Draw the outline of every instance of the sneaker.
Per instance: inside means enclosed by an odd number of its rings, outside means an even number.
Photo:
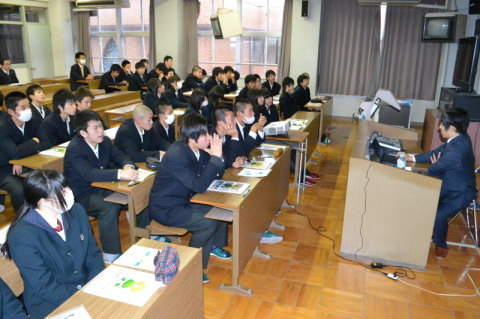
[[[306,176],[305,177],[309,179],[317,180],[320,179],[319,175],[309,172],[311,173],[306,174]]]
[[[281,242],[283,239],[283,237],[273,233],[269,231],[266,231],[262,237],[260,243],[272,243],[272,244]]]
[[[170,238],[162,236],[150,236],[150,239],[153,240],[163,242],[170,243],[172,242]]]
[[[5,206],[4,205],[0,205],[0,213],[4,212],[5,210]]]
[[[116,254],[102,253],[104,262],[106,264],[111,264],[122,254]]]
[[[282,210],[280,209],[278,209],[275,215],[276,216],[278,216],[281,212],[282,214]]]
[[[209,282],[210,281],[206,273],[203,273],[203,282],[204,284]]]
[[[220,247],[214,246],[212,246],[212,251],[211,249],[210,255],[216,256],[217,257],[221,259],[231,259],[232,257],[230,253],[230,252],[227,251]]]
[[[448,249],[443,248],[436,246],[435,249],[435,257],[438,259],[442,260],[446,258],[448,254]]]
[[[307,179],[306,178],[305,183],[300,184],[303,186],[309,187],[316,186],[316,183],[313,181]]]

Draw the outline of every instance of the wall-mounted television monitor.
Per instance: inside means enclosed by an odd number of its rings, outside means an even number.
[[[475,79],[477,68],[479,56],[480,44],[480,37],[467,37],[459,40],[457,52],[455,65],[453,75],[453,84],[458,87],[464,91],[469,92],[474,92]]]
[[[465,36],[466,20],[466,15],[453,13],[427,13],[424,18],[423,36],[421,40],[432,42],[458,42],[459,39]]]

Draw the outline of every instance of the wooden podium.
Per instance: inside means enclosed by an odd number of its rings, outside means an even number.
[[[426,265],[441,186],[441,180],[366,159],[367,141],[372,132],[381,132],[383,136],[402,140],[407,152],[420,152],[417,133],[406,129],[398,128],[370,121],[359,121],[357,129],[357,140],[354,145],[350,159],[341,249],[341,255],[350,258],[355,256],[359,259],[420,269],[424,269]]]

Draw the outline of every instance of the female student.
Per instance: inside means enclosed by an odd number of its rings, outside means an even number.
[[[269,90],[265,88],[261,88],[264,95],[264,103],[263,107],[260,108],[260,112],[266,117],[267,121],[266,125],[270,124],[268,123],[279,121],[279,114],[277,108],[273,103],[273,98]]]
[[[170,105],[174,108],[187,108],[189,105],[187,98],[183,95],[183,91],[181,90],[182,86],[182,82],[180,81],[180,77],[176,75],[168,77],[168,88],[165,94],[167,100]]]
[[[208,105],[208,100],[203,89],[196,88],[198,89],[193,90],[192,94],[190,98],[190,103],[184,114],[184,116],[191,113],[197,113],[203,115],[201,111],[202,107],[204,107]]]
[[[104,269],[101,251],[96,244],[88,218],[84,209],[80,204],[74,204],[73,193],[67,185],[65,177],[57,171],[51,170],[38,170],[30,173],[23,182],[25,204],[15,217],[7,234],[7,240],[2,248],[2,252],[14,261],[19,270],[24,282],[24,301],[26,309],[31,318],[44,318]]]
[[[157,109],[158,104],[162,103],[167,103],[167,98],[166,100],[165,93],[166,88],[164,82],[157,78],[153,78],[148,80],[147,84],[148,90],[144,97],[143,104],[149,107],[152,111],[155,119],[158,114]]]
[[[253,89],[249,89],[247,95],[247,99],[251,102],[255,116],[255,120],[258,121],[259,117],[259,115],[264,106],[264,95],[262,91],[262,89],[252,88]]]

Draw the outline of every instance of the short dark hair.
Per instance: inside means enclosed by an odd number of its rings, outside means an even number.
[[[257,79],[258,79],[262,80],[261,79],[260,75],[256,74],[253,74],[253,75],[257,81]]]
[[[110,68],[110,72],[116,72],[120,73],[122,70],[121,66],[118,64],[112,64]]]
[[[27,99],[27,97],[23,92],[17,91],[12,91],[5,96],[5,102],[6,108],[15,111],[16,108],[19,102],[20,101],[26,99]]]
[[[232,108],[225,106],[219,106],[221,107],[216,107],[213,111],[212,118],[214,126],[216,126],[218,121],[225,122],[226,114],[228,112],[233,112]]]
[[[225,66],[223,70],[224,72],[225,73],[230,72],[234,73],[232,72],[236,72],[235,71],[232,66]]]
[[[202,76],[207,76],[207,74],[206,70],[202,68]]]
[[[165,56],[163,61],[165,62],[171,59],[173,60],[173,57],[168,55]]]
[[[302,75],[298,76],[297,81],[297,85],[300,85],[305,79],[309,79],[310,78],[306,75],[304,74],[300,74]]]
[[[215,85],[208,93],[208,98],[211,103],[215,105],[221,99],[223,99],[225,93],[223,87],[219,86],[221,85]]]
[[[145,64],[142,62],[137,62],[135,65],[135,69],[144,68],[145,68]]]
[[[0,65],[2,65],[6,62],[4,61],[12,61],[8,58],[5,58],[0,60]]]
[[[223,69],[224,68],[219,67],[216,67],[212,70],[212,74],[214,77],[217,76],[222,73],[225,73]]]
[[[234,73],[235,82],[236,81],[238,81],[240,77],[240,73],[239,72],[235,70]]]
[[[173,72],[175,76],[175,70],[172,68],[168,68],[167,71],[167,75],[169,72]]]
[[[268,89],[264,87],[261,88],[261,89],[263,97],[265,98],[272,97],[271,91]]]
[[[243,98],[240,98],[235,102],[233,110],[234,110],[234,114],[235,116],[237,112],[239,112],[243,114],[246,108],[246,104],[247,105],[252,103],[248,100]]]
[[[168,89],[169,89],[174,92],[175,90],[172,84],[173,82],[177,82],[181,80],[179,76],[177,75],[172,75],[174,76],[170,76],[167,80],[168,85]]]
[[[74,93],[74,97],[77,102],[81,102],[85,97],[89,97],[93,99],[94,99],[94,94],[85,86],[81,86],[77,88],[77,89]]]
[[[470,115],[466,110],[457,108],[453,108],[441,114],[440,121],[447,131],[451,125],[456,128],[457,133],[462,134],[466,134],[470,121]]]
[[[258,98],[260,97],[263,97],[263,93],[261,89],[253,88],[251,89],[249,89],[247,93],[247,98],[253,106],[256,112],[257,111],[259,110]]]
[[[181,129],[181,137],[184,143],[188,144],[190,138],[197,142],[199,137],[203,135],[208,135],[208,123],[206,118],[201,115],[197,113],[192,112],[184,116],[182,120]]]
[[[167,68],[165,64],[163,63],[158,63],[155,68],[160,71],[164,73],[165,75],[167,72]]]
[[[100,121],[105,129],[105,125],[101,117],[97,112],[90,110],[84,110],[76,113],[74,123],[75,131],[78,132],[82,131],[82,130],[86,132],[88,125],[89,121]]]
[[[148,65],[148,60],[146,59],[141,59],[139,62],[143,63],[145,65],[146,62]]]
[[[84,55],[82,56],[86,56],[84,52],[79,51],[79,53],[78,51],[75,55],[75,59],[79,59],[80,57],[80,56]]]
[[[256,78],[253,74],[249,74],[245,77],[244,82],[245,80],[245,85],[247,85],[247,84],[252,82],[256,82]]]
[[[295,84],[294,80],[290,77],[285,77],[282,82],[282,89],[285,91],[288,85],[289,86],[293,85]]]
[[[276,73],[272,70],[268,70],[265,74],[266,79],[267,78],[271,75],[275,75],[276,77]]]
[[[59,89],[53,96],[52,102],[53,106],[53,110],[54,112],[59,114],[61,113],[59,107],[65,108],[64,107],[67,102],[74,103],[75,103],[75,97],[73,93],[70,90],[66,89]]]
[[[190,104],[192,107],[193,108],[198,111],[201,109],[201,104],[205,101],[206,95],[204,90],[199,88],[193,90],[192,94],[190,98]]]
[[[26,89],[26,94],[29,101],[32,102],[32,98],[31,100],[30,95],[34,95],[35,93],[35,91],[40,90],[43,92],[44,91],[42,87],[38,84],[34,84],[30,86]]]
[[[165,85],[165,83],[159,79],[157,78],[152,78],[148,80],[147,85],[148,89],[153,93],[156,95],[159,87],[162,85]]]
[[[121,66],[124,68],[126,65],[131,64],[129,60],[123,60]]]

